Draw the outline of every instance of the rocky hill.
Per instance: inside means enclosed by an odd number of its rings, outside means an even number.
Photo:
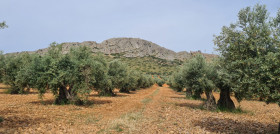
[[[215,55],[201,53],[200,51],[192,52],[188,52],[184,51],[180,52],[177,53],[171,50],[167,49],[149,41],[137,38],[114,38],[103,41],[102,43],[98,43],[94,41],[87,41],[79,43],[80,42],[72,42],[62,43],[63,50],[63,54],[69,52],[71,47],[86,46],[87,46],[92,49],[92,52],[101,52],[107,55],[116,55],[126,57],[143,57],[150,56],[171,61],[176,59],[181,60],[189,59],[190,58],[195,54],[200,53],[206,57],[209,58],[215,57]],[[44,48],[46,49],[40,49],[34,52],[36,53],[43,54],[47,52],[49,48]]]

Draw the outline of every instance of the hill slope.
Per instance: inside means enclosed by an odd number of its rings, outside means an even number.
[[[177,59],[183,61],[192,57],[193,54],[200,53],[206,57],[215,57],[215,55],[209,54],[205,54],[198,51],[196,52],[191,52],[189,53],[185,51],[179,52],[177,53],[171,50],[167,49],[149,41],[137,38],[113,38],[104,41],[100,43],[94,42],[96,41],[87,41],[79,43],[80,42],[72,42],[62,43],[64,53],[70,52],[69,51],[71,47],[83,46],[87,46],[92,49],[92,52],[101,52],[107,55],[119,56],[128,57],[143,57],[150,56],[166,60],[170,60],[172,61]],[[36,51],[36,53],[43,54],[47,52],[49,48],[44,48],[46,49],[40,49]]]
[[[211,54],[206,54],[199,51],[193,52],[189,52],[183,51],[177,53],[171,50],[167,49],[149,41],[137,38],[112,38],[99,43],[92,41],[87,41],[79,43],[80,42],[74,42],[62,43],[62,48],[63,53],[68,53],[72,47],[86,46],[90,48],[93,53],[101,52],[105,54],[108,61],[115,60],[113,59],[118,59],[127,64],[131,68],[150,74],[155,75],[169,75],[176,71],[176,68],[181,65],[187,60],[198,53],[204,55],[208,61],[218,56]],[[31,52],[27,53],[37,53],[41,55],[46,54],[49,48],[41,49]],[[20,54],[18,53],[12,53],[15,54]]]

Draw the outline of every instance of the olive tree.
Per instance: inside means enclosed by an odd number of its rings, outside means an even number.
[[[199,99],[201,98],[201,94],[205,92],[207,99],[203,105],[204,109],[216,109],[217,105],[216,106],[216,101],[213,95],[212,91],[215,87],[215,83],[214,83],[213,79],[215,79],[217,74],[216,70],[214,69],[214,65],[210,63],[206,63],[206,62],[205,58],[201,55],[196,55],[195,57],[190,60],[180,68],[180,73],[176,73],[173,75],[175,82],[173,85],[175,85],[181,89],[185,88],[187,89],[186,96],[188,97],[192,97],[195,99]]]
[[[214,73],[212,73],[211,78],[211,79],[214,83],[216,88],[218,88],[220,92],[220,97],[218,101],[217,106],[221,109],[226,109],[231,110],[235,109],[235,106],[233,101],[230,96],[231,96],[231,92],[233,92],[234,83],[232,82],[233,74],[229,73],[223,66],[225,66],[222,61],[225,60],[220,57],[221,58],[217,58],[219,59],[214,60],[214,65],[213,70],[214,68]]]
[[[224,26],[220,35],[216,36],[214,42],[220,55],[222,60],[220,65],[225,75],[226,74],[230,74],[227,77],[234,86],[230,87],[224,86],[225,90],[227,87],[226,93],[221,93],[221,97],[228,98],[223,101],[230,100],[229,95],[232,90],[235,94],[235,97],[240,101],[244,98],[258,97],[267,102],[277,102],[280,106],[280,102],[279,75],[279,62],[280,26],[280,9],[278,12],[276,17],[270,18],[265,6],[261,5],[256,5],[254,8],[248,7],[241,10],[238,15],[238,21],[232,24],[228,27]]]
[[[94,60],[95,65],[94,63],[93,69],[97,71],[94,72],[95,79],[96,81],[94,85],[94,89],[97,91],[100,96],[114,96],[116,95],[113,91],[115,87],[114,86],[112,82],[111,78],[108,74],[109,67],[108,63],[105,58],[101,53],[99,53],[93,58]]]
[[[205,92],[206,98],[207,99],[203,105],[204,108],[206,109],[213,110],[217,108],[216,100],[212,92],[216,87],[214,79],[215,80],[217,76],[217,71],[214,64],[212,63],[207,63],[204,70],[205,71],[203,77],[197,79],[200,83],[201,87],[203,87],[203,91]]]
[[[38,59],[38,55],[34,54],[30,55],[31,54],[26,54],[26,56],[22,58],[23,61],[26,60],[24,66],[21,66],[17,73],[17,75],[15,77],[15,83],[20,90],[21,91],[25,91],[29,92],[30,90],[30,88],[34,88],[35,85],[36,87],[36,74],[37,76],[35,69],[36,71],[36,67],[40,66],[40,65],[33,63],[36,62]]]
[[[124,92],[129,93],[129,91],[136,91],[134,90],[138,89],[137,84],[138,84],[137,82],[139,78],[138,73],[140,73],[133,70],[129,70],[128,73],[127,77],[126,77],[124,85],[121,87],[120,92]]]
[[[182,72],[180,68],[177,70],[179,70],[178,72],[174,72],[170,78],[169,77],[168,84],[169,86],[174,89],[178,92],[180,92],[184,89],[184,85],[183,81],[182,77],[183,78],[181,74],[182,74]]]
[[[120,92],[129,92],[129,91],[122,87],[127,83],[128,79],[128,74],[126,65],[121,62],[122,61],[116,60],[114,60],[110,62],[109,65],[108,75],[109,75],[112,81],[113,86],[116,88],[120,89]]]
[[[80,47],[75,49],[71,49],[69,53],[65,54],[62,53],[62,46],[57,44],[52,44],[48,52],[44,57],[35,58],[30,68],[36,72],[34,77],[36,77],[35,87],[38,89],[40,94],[44,94],[49,88],[55,96],[55,104],[81,104],[86,101],[89,94],[93,89],[96,82],[96,72],[101,70],[96,67],[96,63],[94,62],[93,57],[89,49],[85,47]]]
[[[153,79],[155,80],[155,82],[159,85],[157,86],[161,86],[162,87],[165,82],[164,80],[157,77]]]
[[[10,86],[8,90],[8,93],[15,94],[22,94],[28,92],[28,85],[21,85],[15,80],[17,80],[17,76],[20,70],[26,66],[32,61],[32,57],[30,54],[26,53],[21,53],[23,54],[15,55],[8,55],[4,58],[4,62],[1,62],[4,64],[2,69],[3,73],[2,79],[4,83]],[[27,91],[26,89],[27,86]]]
[[[182,72],[181,76],[185,87],[186,87],[188,91],[187,93],[187,97],[192,97],[195,99],[200,99],[202,94],[204,90],[203,84],[201,83],[201,79],[204,77],[206,77],[206,63],[205,58],[201,55],[196,55],[196,56],[187,62],[182,68]]]
[[[155,83],[152,77],[152,76],[142,73],[139,73],[139,78],[137,82],[137,87],[140,88],[147,88],[151,86]]]

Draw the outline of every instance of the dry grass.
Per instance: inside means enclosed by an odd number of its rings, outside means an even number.
[[[109,122],[107,129],[99,131],[99,133],[106,133],[121,132],[132,133],[136,131],[139,131],[139,123],[144,119],[142,114],[143,110],[142,110],[135,112],[127,113],[123,115],[119,118],[113,120]]]

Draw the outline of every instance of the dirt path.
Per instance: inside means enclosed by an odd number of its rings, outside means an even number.
[[[249,133],[247,134],[256,133],[273,133],[277,132],[277,125],[280,120],[280,108],[275,104],[271,104],[267,105],[263,102],[251,101],[243,101],[241,104],[241,108],[246,111],[243,113],[237,113],[213,112],[200,109],[202,101],[194,100],[189,100],[185,99],[185,95],[182,93],[178,93],[169,88],[165,87],[159,88],[159,92],[153,99],[146,107],[144,114],[144,120],[140,126],[141,129],[136,133],[155,133],[159,134],[166,133],[196,133],[200,134],[205,133]],[[215,94],[215,97],[218,98],[218,94]],[[236,101],[234,102],[238,105]]]
[[[151,88],[134,91],[129,94],[118,93],[117,97],[98,97],[93,93],[89,100],[95,104],[87,107],[70,105],[62,106],[52,105],[53,100],[53,96],[49,93],[46,94],[44,98],[45,105],[40,102],[36,93],[25,95],[12,95],[4,94],[2,89],[0,96],[0,116],[4,117],[4,122],[0,124],[0,133],[13,133],[17,132],[38,133],[43,133],[48,132],[52,133],[56,132],[71,133],[95,133],[106,128],[111,121],[118,118],[124,114],[132,112],[137,111],[142,108],[145,104],[141,102],[145,97],[153,93],[158,87],[153,85]],[[1,85],[0,88],[5,89],[3,85]]]
[[[0,116],[4,117],[4,122],[0,123],[0,133],[137,133],[141,134],[145,133],[149,134],[159,133],[157,134],[168,133],[274,133],[277,129],[277,124],[280,120],[280,108],[275,104],[271,104],[267,105],[262,102],[248,101],[241,102],[241,108],[248,112],[238,114],[230,113],[212,112],[199,109],[202,102],[195,100],[186,100],[184,93],[178,93],[167,87],[152,86],[151,88],[139,90],[129,94],[117,93],[118,97],[98,97],[93,93],[89,100],[95,104],[88,106],[78,106],[70,105],[62,106],[52,105],[53,100],[53,96],[49,93],[45,95],[45,105],[41,104],[36,93],[25,95],[9,95],[1,93],[1,84],[0,86]]]

